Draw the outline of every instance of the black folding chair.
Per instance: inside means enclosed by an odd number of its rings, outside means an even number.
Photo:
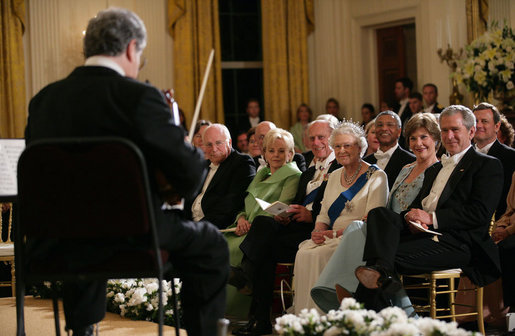
[[[162,336],[163,320],[162,285],[163,274],[168,271],[169,264],[165,264],[168,259],[168,252],[160,249],[157,237],[153,200],[144,158],[140,150],[130,141],[120,138],[72,138],[35,141],[29,145],[21,155],[18,165],[18,220],[15,226],[15,251],[17,282],[16,291],[17,313],[17,335],[25,335],[23,315],[25,288],[28,283],[63,280],[105,280],[115,278],[155,277],[159,279],[159,320],[158,333]],[[100,252],[86,261],[78,252],[75,256],[74,245],[78,251],[83,246]],[[179,319],[175,289],[172,284],[176,322],[176,335],[179,335]],[[57,300],[53,297],[56,334],[60,335]],[[39,246],[46,246],[43,252]]]

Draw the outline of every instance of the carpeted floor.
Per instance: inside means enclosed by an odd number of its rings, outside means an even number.
[[[32,297],[27,296],[25,300],[25,328],[27,336],[37,335],[38,336],[55,335],[52,304],[51,300],[35,299]],[[157,324],[151,322],[141,321],[133,321],[112,313],[106,313],[106,316],[100,324],[100,336],[124,336],[131,335],[146,336],[157,335]],[[0,298],[0,335],[16,335],[16,312],[15,299],[10,296],[5,298]],[[174,328],[165,325],[164,330],[164,335],[175,335]],[[61,305],[60,314],[60,325],[62,330],[62,334],[67,335],[64,331],[64,317]],[[181,330],[181,336],[187,335],[185,330]]]

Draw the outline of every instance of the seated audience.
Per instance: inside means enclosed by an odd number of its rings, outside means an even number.
[[[203,142],[203,135],[206,128],[212,124],[210,121],[206,120],[198,120],[195,127],[194,132],[192,143],[193,145],[194,146],[198,148],[202,148]]]
[[[423,111],[423,101],[422,95],[418,92],[414,92],[410,93],[409,98],[409,107],[412,112],[413,116],[415,114]]]
[[[476,131],[474,136],[475,148],[478,152],[495,157],[501,161],[504,171],[504,182],[500,200],[496,208],[495,218],[498,219],[505,213],[506,207],[506,197],[511,184],[511,177],[515,169],[515,149],[509,147],[500,143],[497,139],[497,134],[500,127],[500,114],[495,106],[488,103],[484,102],[474,107],[473,112],[476,119]]]
[[[253,222],[250,230],[240,247],[243,252],[242,266],[229,282],[238,286],[240,290],[246,286],[253,289],[254,317],[244,329],[255,334],[271,333],[270,313],[274,286],[276,262],[293,262],[300,242],[308,238],[314,226],[314,221],[320,210],[320,204],[325,186],[324,182],[329,174],[340,166],[335,159],[333,151],[328,142],[334,125],[325,120],[316,120],[308,125],[309,140],[317,163],[301,174],[297,193],[289,209],[290,217],[271,217],[259,216]]]
[[[377,208],[369,212],[367,220],[367,232],[363,259],[367,265],[358,267],[354,273],[360,282],[354,297],[368,309],[379,310],[389,305],[393,296],[402,294],[402,286],[394,271],[403,274],[416,274],[446,269],[461,268],[471,281],[480,286],[484,286],[499,277],[499,257],[496,247],[488,233],[489,223],[497,205],[502,188],[503,178],[502,166],[497,159],[477,152],[470,144],[475,132],[475,116],[466,106],[452,105],[443,110],[439,120],[443,145],[449,154],[442,157],[442,163],[437,163],[426,170],[423,184],[419,193],[407,210],[398,214],[386,208]],[[437,236],[421,231],[414,223],[442,234]]]
[[[414,161],[416,157],[400,147],[398,142],[401,132],[401,122],[399,117],[395,112],[389,111],[382,112],[376,117],[375,122],[376,137],[379,142],[379,149],[373,154],[366,156],[363,160],[368,163],[373,164],[377,164],[378,167],[385,171],[388,177],[388,187],[391,189],[399,173],[403,166]]]
[[[272,217],[272,215],[264,211],[255,200],[259,198],[270,203],[277,201],[290,204],[296,194],[301,172],[292,161],[294,150],[293,136],[287,131],[277,128],[267,132],[263,142],[263,149],[266,165],[263,169],[259,170],[247,189],[247,195],[244,200],[244,206],[241,212],[237,214],[230,228],[235,228],[234,232],[224,233],[229,245],[230,259],[230,264],[235,267],[240,265],[243,254],[239,247],[256,218],[260,216]],[[241,305],[242,299],[231,285],[228,289],[227,312],[234,312],[240,316],[248,312],[248,299],[247,306]]]
[[[497,243],[499,250],[502,274],[502,279],[503,297],[504,305],[510,307],[510,312],[515,312],[515,270],[513,266],[513,261],[515,258],[515,172],[512,176],[512,184],[506,199],[507,205],[506,211],[500,219],[496,223],[496,227],[492,235],[493,239]]]
[[[366,236],[366,221],[357,220],[352,222],[342,235],[339,245],[321,274],[315,286],[311,291],[311,295],[314,301],[323,311],[327,312],[331,309],[337,309],[342,299],[346,297],[351,297],[356,290],[359,283],[353,272],[358,266],[363,265],[362,258]],[[420,113],[413,116],[406,125],[405,132],[405,137],[408,141],[410,150],[415,153],[416,161],[403,167],[393,186],[388,199],[387,208],[397,213],[406,210],[415,198],[422,186],[425,170],[437,162],[436,150],[440,142],[440,131],[439,126],[433,114],[427,113]],[[412,310],[406,313],[411,314]]]
[[[312,116],[312,110],[308,105],[303,103],[298,107],[297,112],[297,121],[290,129],[290,133],[294,136],[295,150],[298,154],[306,151],[306,147],[305,147],[303,139],[305,130],[309,122],[311,122]]]
[[[255,137],[261,150],[263,147],[263,140],[266,134],[271,130],[276,129],[276,125],[274,123],[267,121],[263,121],[256,126]],[[298,169],[302,172],[306,170],[306,165],[305,160],[303,155],[294,152],[293,161],[297,166]],[[265,160],[264,155],[262,153],[258,156],[253,157],[257,170],[258,171],[265,167],[267,164]]]
[[[500,122],[501,122],[499,130],[499,132],[497,132],[497,138],[499,142],[509,147],[512,147],[515,135],[515,131],[513,127],[513,126],[504,115],[505,114],[501,114]]]
[[[255,133],[256,128],[252,127],[247,133],[248,143],[249,143],[248,148],[248,154],[253,158],[261,155],[261,149],[259,143],[256,138]]]
[[[363,219],[370,209],[386,204],[388,190],[386,174],[376,166],[372,166],[363,161],[361,157],[366,148],[366,141],[363,129],[356,124],[349,122],[343,122],[331,133],[330,142],[337,160],[343,167],[333,172],[329,177],[323,198],[321,210],[315,221],[315,228],[311,235],[311,239],[301,243],[295,259],[294,274],[294,286],[295,290],[294,305],[296,313],[305,308],[314,308],[315,306],[309,294],[318,277],[340,241],[338,237],[342,236],[347,227],[352,221]]]
[[[247,131],[240,131],[236,136],[236,149],[241,153],[248,154],[248,140]]]
[[[318,116],[317,116],[316,120],[321,120],[328,121],[331,125],[332,129],[336,128],[339,122],[337,118],[330,114],[322,114]],[[301,154],[304,156],[307,168],[315,165],[315,161],[313,161],[314,155],[311,149]]]
[[[367,150],[365,154],[364,153],[364,157],[366,157],[375,153],[379,148],[379,142],[377,139],[375,131],[375,119],[367,123],[366,127],[365,125],[365,130],[367,142]]]
[[[375,113],[375,109],[373,105],[369,103],[366,103],[362,105],[361,109],[362,121],[361,126],[364,127],[371,121],[375,118],[376,114]]]
[[[329,98],[326,103],[325,110],[326,108],[326,113],[331,115],[335,117],[339,120],[342,120],[340,114],[340,106],[338,100],[334,98]]]
[[[204,180],[202,189],[194,196],[190,202],[186,202],[184,209],[186,214],[195,221],[206,220],[223,230],[229,224],[243,207],[243,201],[246,194],[246,189],[256,174],[254,162],[248,155],[239,153],[231,147],[232,143],[228,128],[221,124],[213,124],[206,127],[203,137],[203,149],[208,160],[209,172]]]

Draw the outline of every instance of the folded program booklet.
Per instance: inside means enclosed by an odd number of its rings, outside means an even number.
[[[264,211],[273,215],[275,215],[283,217],[287,217],[291,215],[293,213],[288,213],[287,210],[289,209],[289,205],[286,204],[279,201],[277,201],[271,204],[261,199],[257,198],[255,198],[257,202]]]
[[[442,235],[441,233],[427,229],[426,229],[420,224],[416,222],[412,221],[409,222],[415,226],[415,227],[421,231],[437,235]]]

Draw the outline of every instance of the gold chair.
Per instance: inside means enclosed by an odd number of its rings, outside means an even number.
[[[274,290],[274,294],[280,295],[283,310],[283,314],[285,314],[287,309],[286,304],[285,296],[289,296],[292,304],[293,302],[294,291],[293,284],[293,279],[294,275],[293,273],[294,267],[294,263],[277,263],[276,272],[276,278],[280,279],[280,287]]]
[[[6,265],[10,265],[11,271],[11,281],[0,281],[0,287],[11,287],[11,291],[13,298],[15,295],[15,271],[14,248],[14,244],[11,239],[12,225],[12,219],[13,213],[12,204],[8,203],[0,204],[0,208],[3,208],[3,205],[7,204],[8,208],[8,223],[6,227],[7,231],[6,235],[3,229],[4,225],[3,220],[4,215],[2,210],[0,218],[0,261],[5,263]],[[6,241],[4,241],[3,236],[7,236]]]

